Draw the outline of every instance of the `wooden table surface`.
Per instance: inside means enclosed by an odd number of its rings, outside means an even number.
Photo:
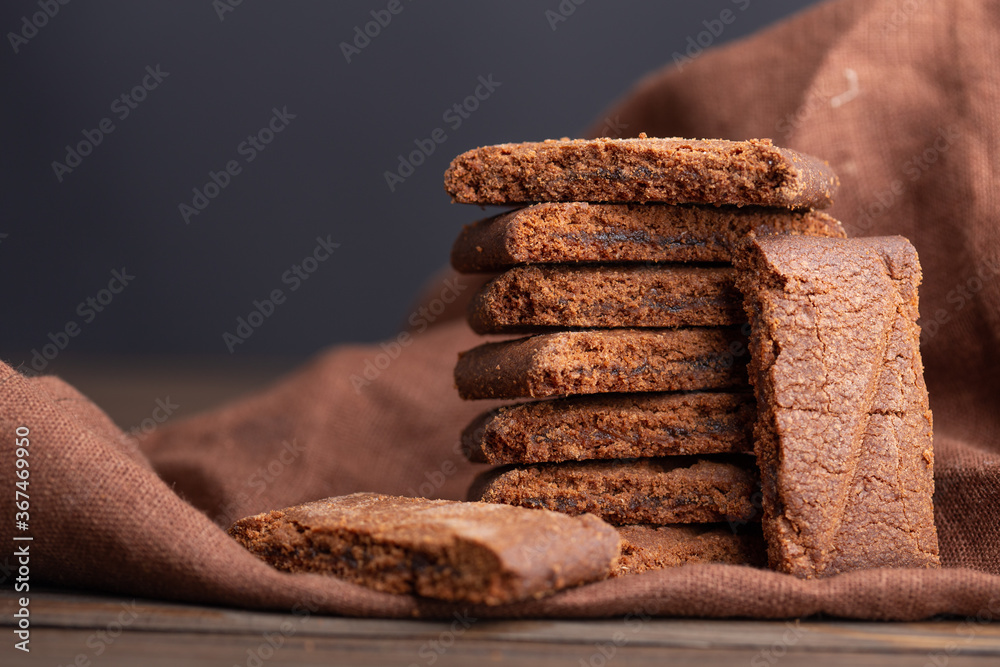
[[[18,595],[7,589],[0,592],[0,638],[0,665],[77,665],[81,667],[127,665],[234,665],[257,667],[280,665],[393,665],[408,666],[561,665],[603,667],[607,665],[747,665],[751,667],[851,665],[904,665],[912,667],[1000,666],[1000,626],[957,618],[921,623],[877,623],[828,620],[780,621],[663,619],[580,621],[565,620],[477,621],[455,631],[451,622],[376,620],[266,613],[101,596],[66,591],[31,592],[31,653],[14,650],[13,626]],[[284,360],[242,365],[225,360],[129,359],[63,360],[57,372],[102,406],[126,431],[147,416],[159,397],[181,405],[172,418],[188,416],[265,385],[295,364]]]
[[[882,623],[823,620],[785,621],[658,619],[648,621],[616,619],[594,621],[542,620],[448,622],[362,619],[255,612],[67,592],[50,591],[31,594],[30,655],[14,650],[11,629],[17,596],[7,589],[0,598],[4,643],[0,651],[2,665],[220,665],[375,665],[428,666],[513,664],[526,667],[536,665],[744,665],[764,667],[775,665],[892,665],[923,666],[1000,665],[1000,624],[982,624],[961,618],[918,623]]]

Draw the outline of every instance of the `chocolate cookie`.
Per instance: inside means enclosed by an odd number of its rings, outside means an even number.
[[[551,333],[496,343],[487,343],[460,354],[454,373],[460,396],[465,399],[539,397],[575,394],[690,390],[732,387],[746,384],[744,340],[738,330],[727,328],[706,328],[702,329],[648,330],[631,329]]]
[[[771,206],[794,209],[824,208],[830,205],[839,181],[827,164],[816,158],[774,146],[769,139],[739,141],[641,137],[630,139],[557,140],[488,146],[469,151],[455,158],[445,172],[445,188],[456,202],[480,204],[512,204],[551,201],[617,202]]]
[[[752,232],[760,234],[787,233],[844,238],[846,234],[838,221],[819,211],[790,211],[782,209],[751,207],[675,206],[651,204],[593,204],[573,202],[538,204],[480,221],[465,227],[452,247],[451,262],[456,270],[469,273],[499,271],[515,265],[530,263],[611,262],[731,262],[733,245]]]
[[[756,567],[766,567],[766,553],[759,525],[749,525],[734,533],[728,525],[710,524],[657,525],[633,525],[619,526],[618,530],[623,540],[618,566],[612,576],[620,576],[696,563],[723,563]]]
[[[755,413],[755,402],[751,394],[693,392],[599,395],[547,400],[502,407],[485,413],[470,424],[462,435],[463,447],[471,461],[495,464],[551,462],[576,460],[651,457],[686,454],[731,453],[752,453],[751,429]]]
[[[526,332],[548,327],[583,327],[587,328],[725,326],[745,322],[741,298],[734,285],[735,271],[730,267],[645,266],[603,266],[575,267],[556,265],[532,265],[512,268],[486,284],[470,302],[468,319],[471,327],[478,333]]]
[[[470,492],[470,498],[479,497],[482,501],[551,510],[574,515],[587,513],[594,514],[613,524],[655,524],[745,521],[756,516],[751,499],[757,481],[750,457],[731,457],[724,461],[683,456],[660,458],[554,463],[495,469],[477,478]]]
[[[756,451],[762,477],[764,528],[771,567],[803,577],[813,577],[872,567],[936,567],[939,563],[932,502],[933,482],[932,424],[919,349],[917,288],[922,275],[915,250],[903,237],[840,240],[773,235],[750,241],[737,253],[738,285],[746,297],[746,308],[752,324],[750,374],[759,407],[755,429]]]
[[[380,591],[414,594],[446,600],[496,604],[540,597],[555,590],[607,577],[616,564],[620,540],[616,530],[593,516],[575,517],[498,505],[384,496],[366,492],[318,501],[241,519],[228,532],[247,549],[276,568],[291,572],[315,572],[333,575]]]

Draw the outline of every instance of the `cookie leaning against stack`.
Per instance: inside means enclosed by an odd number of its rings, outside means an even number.
[[[773,236],[747,240],[734,258],[740,272],[738,281],[750,322],[750,375],[758,405],[753,439],[762,482],[763,527],[771,567],[803,578],[822,577],[859,569],[879,567],[940,567],[932,498],[934,490],[932,417],[920,353],[918,318],[918,289],[922,273],[915,248],[903,237],[837,239]]]
[[[456,202],[529,206],[466,226],[452,250],[452,264],[462,272],[500,272],[474,297],[468,318],[476,332],[530,334],[525,338],[485,344],[462,354],[454,374],[462,398],[553,398],[503,407],[479,417],[462,436],[472,459],[505,466],[481,475],[471,495],[485,501],[551,509],[570,514],[593,513],[621,527],[625,545],[621,574],[696,561],[760,562],[760,536],[708,524],[751,520],[757,474],[750,454],[753,401],[747,381],[742,307],[731,263],[735,244],[752,232],[844,237],[839,222],[814,209],[829,206],[837,181],[825,163],[760,140],[738,142],[640,138],[632,139],[565,140],[483,147],[456,157],[445,174],[445,187]]]

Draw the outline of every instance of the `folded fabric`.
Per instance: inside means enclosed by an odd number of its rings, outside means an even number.
[[[943,569],[878,569],[807,582],[776,572],[729,565],[685,566],[590,584],[543,600],[490,608],[461,606],[476,617],[595,617],[630,614],[782,618],[820,613],[851,618],[914,620],[941,613],[1000,617],[1000,298],[1000,214],[994,177],[1000,172],[1000,73],[1000,12],[987,0],[928,3],[844,0],[824,4],[745,40],[670,65],[649,77],[605,115],[632,135],[746,138],[771,136],[777,144],[828,159],[843,184],[831,210],[853,236],[901,234],[912,241],[923,263],[921,343],[935,431],[935,509]],[[458,606],[369,590],[320,574],[282,574],[250,555],[223,531],[232,521],[254,513],[357,491],[460,499],[478,468],[464,459],[459,441],[463,426],[492,404],[460,402],[451,380],[457,353],[478,342],[463,322],[438,319],[377,374],[364,375],[366,364],[383,352],[377,345],[334,348],[266,391],[198,417],[166,425],[139,442],[117,429],[98,407],[56,378],[27,378],[0,364],[0,480],[9,491],[16,481],[14,435],[28,429],[30,531],[16,529],[13,490],[0,499],[0,542],[30,534],[32,584],[235,606],[385,617],[449,616]]]

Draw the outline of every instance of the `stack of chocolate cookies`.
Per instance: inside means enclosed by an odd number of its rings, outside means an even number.
[[[445,174],[445,187],[456,202],[524,207],[468,225],[453,247],[452,264],[465,273],[501,272],[481,289],[470,304],[469,323],[478,333],[509,335],[462,354],[454,373],[459,392],[464,399],[535,399],[490,410],[469,425],[462,437],[470,459],[498,466],[480,477],[470,494],[474,500],[596,515],[620,527],[624,543],[620,574],[704,560],[760,564],[763,552],[758,532],[732,529],[757,519],[753,498],[758,482],[751,429],[757,412],[746,374],[746,320],[732,262],[735,245],[750,235],[783,234],[844,237],[840,223],[818,210],[829,205],[837,180],[824,162],[759,140],[737,142],[640,138],[632,139],[566,140],[484,147],[457,156]]]
[[[940,568],[934,513],[933,422],[920,353],[918,288],[923,276],[915,248],[903,237],[846,239],[839,223],[816,210],[829,204],[837,181],[824,163],[761,141],[698,141],[640,138],[631,140],[559,141],[480,148],[457,157],[446,174],[446,187],[457,202],[524,206],[467,227],[454,246],[453,265],[466,273],[502,272],[483,286],[470,305],[469,322],[480,333],[507,336],[462,354],[454,373],[460,393],[468,399],[535,399],[490,410],[470,424],[462,436],[470,459],[498,466],[478,478],[468,503],[360,494],[318,501],[242,519],[229,532],[248,549],[280,570],[329,574],[382,591],[485,604],[516,602],[607,577],[702,561],[764,565],[791,575],[810,579],[870,568]]]

